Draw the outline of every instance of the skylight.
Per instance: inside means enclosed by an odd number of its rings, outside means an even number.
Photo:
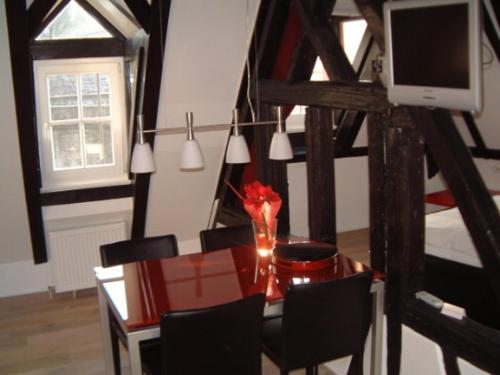
[[[76,1],[72,0],[67,5],[41,33],[35,40],[52,40],[71,39],[94,38],[112,38],[113,36],[91,15],[79,5]]]

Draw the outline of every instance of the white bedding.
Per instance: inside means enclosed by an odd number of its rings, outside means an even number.
[[[460,214],[457,207],[426,215],[425,250],[426,253],[434,256],[451,260],[476,267],[482,267],[482,264],[477,254],[474,246]],[[500,196],[493,196],[496,206],[500,208]]]

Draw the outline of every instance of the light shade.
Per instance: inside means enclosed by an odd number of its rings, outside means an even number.
[[[293,153],[289,138],[286,132],[275,132],[272,139],[269,154],[269,158],[273,160],[288,160],[293,158]]]
[[[156,168],[154,159],[152,151],[150,146],[147,142],[145,143],[136,143],[134,147],[132,156],[131,165],[131,173],[149,173],[154,172]]]
[[[225,159],[226,163],[235,164],[250,163],[250,156],[247,144],[243,135],[231,135],[230,137]]]
[[[195,139],[189,139],[184,142],[181,152],[180,169],[185,170],[198,170],[204,168],[204,161],[203,157],[198,141]]]

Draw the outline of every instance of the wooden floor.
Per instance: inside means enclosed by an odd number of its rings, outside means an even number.
[[[78,292],[75,300],[71,293],[61,293],[50,299],[47,292],[0,299],[0,375],[20,374],[39,375],[44,374],[65,375],[104,374],[104,365],[100,332],[98,305],[95,288]],[[361,230],[339,234],[338,243],[341,252],[368,265],[368,230]],[[263,375],[279,374],[278,370],[267,358],[263,357]],[[123,365],[123,374],[128,374],[126,361],[122,359]],[[320,368],[320,374],[325,375],[332,374],[325,368]],[[293,375],[303,374],[305,371],[293,371]]]

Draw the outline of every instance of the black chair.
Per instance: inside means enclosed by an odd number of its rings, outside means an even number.
[[[221,249],[234,247],[239,245],[252,244],[254,243],[254,237],[252,225],[239,225],[237,226],[232,226],[203,230],[199,232],[202,252],[208,252]]]
[[[266,320],[263,324],[263,351],[274,363],[280,367],[281,375],[287,375],[289,371],[301,368],[306,368],[306,374],[317,374],[319,364],[353,354],[349,373],[362,373],[362,366],[364,346],[370,322],[370,287],[372,280],[372,272],[364,272],[348,278],[317,283],[293,285],[289,286],[285,295],[282,317]]]
[[[171,234],[161,236],[127,240],[107,244],[100,246],[101,262],[103,267],[107,267],[139,261],[169,257],[178,256],[178,247],[175,235]]]
[[[127,240],[106,244],[100,246],[101,263],[103,267],[107,267],[139,261],[177,256],[178,254],[178,247],[175,235],[170,234],[161,236]],[[110,310],[109,315],[110,317],[111,339],[113,358],[116,375],[121,373],[120,365],[119,338],[126,346],[126,339],[118,323]],[[147,345],[156,345],[152,342]]]
[[[234,302],[201,309],[169,312],[162,315],[161,324],[161,347],[146,347],[141,349],[141,356],[144,370],[148,373],[154,374],[183,375],[215,374],[220,375],[261,375],[261,334],[263,310],[265,299],[264,294],[258,294]]]

